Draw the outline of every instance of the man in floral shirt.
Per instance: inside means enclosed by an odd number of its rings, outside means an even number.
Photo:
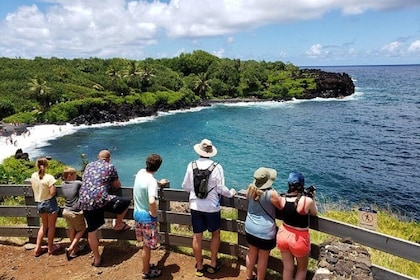
[[[121,188],[121,184],[119,180],[117,171],[114,165],[110,163],[111,153],[107,150],[102,150],[99,153],[96,161],[89,163],[86,167],[83,175],[82,184],[79,193],[79,198],[87,224],[88,240],[90,247],[94,255],[94,259],[92,265],[96,267],[101,266],[102,262],[102,258],[99,253],[99,239],[97,233],[97,229],[105,223],[104,211],[108,211],[117,214],[116,223],[113,230],[122,231],[130,229],[128,225],[124,223],[123,219],[127,212],[130,203],[129,199],[119,196],[109,194],[110,188],[117,189]]]

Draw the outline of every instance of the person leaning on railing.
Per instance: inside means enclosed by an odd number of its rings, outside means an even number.
[[[314,200],[315,194],[315,190],[309,196],[305,195],[304,178],[302,174],[298,172],[290,172],[288,179],[288,189],[287,193],[279,197],[280,209],[283,215],[282,223],[277,234],[277,248],[281,251],[283,266],[283,271],[282,280],[293,280],[294,266],[294,261],[297,260],[297,271],[294,279],[298,280],[302,280],[306,279],[307,269],[311,244],[309,232],[309,216],[317,216],[317,208]]]

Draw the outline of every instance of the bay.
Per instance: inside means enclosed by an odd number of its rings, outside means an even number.
[[[194,110],[162,113],[157,117],[144,119],[140,122],[102,127],[83,128],[71,134],[50,140],[47,145],[39,148],[36,153],[47,155],[80,169],[80,154],[85,154],[89,160],[94,160],[99,150],[108,148],[112,153],[112,162],[117,166],[123,186],[132,186],[137,170],[144,167],[145,158],[151,153],[159,153],[163,158],[163,164],[155,177],[169,179],[171,188],[180,189],[187,163],[197,157],[192,146],[205,138],[212,140],[219,152],[213,159],[221,163],[225,172],[226,186],[244,190],[252,180],[253,171],[261,166],[272,167],[279,172],[274,186],[280,192],[287,191],[287,175],[294,170],[304,173],[307,186],[314,184],[317,188],[317,199],[324,203],[337,203],[347,207],[371,206],[390,209],[406,217],[419,221],[420,186],[420,92],[420,65],[403,65],[398,66],[366,66],[318,67],[322,70],[347,73],[355,80],[356,94],[342,99],[323,99],[283,102],[221,104]]]

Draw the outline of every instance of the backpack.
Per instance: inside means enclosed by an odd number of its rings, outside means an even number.
[[[212,172],[218,163],[217,162],[213,162],[207,169],[198,169],[196,162],[197,161],[193,161],[192,164],[193,172],[193,176],[194,190],[197,197],[197,198],[204,199],[207,197],[208,193],[212,191],[215,187],[211,188],[213,189],[208,190],[208,183],[209,177]]]

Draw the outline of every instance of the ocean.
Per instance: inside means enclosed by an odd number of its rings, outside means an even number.
[[[163,158],[163,164],[156,174],[157,178],[168,178],[171,188],[180,189],[187,164],[197,157],[192,146],[205,138],[210,139],[219,151],[214,160],[219,161],[224,169],[227,187],[239,190],[244,189],[252,182],[253,172],[260,166],[275,168],[279,174],[274,186],[279,192],[287,191],[287,176],[292,171],[300,171],[305,177],[306,186],[315,185],[317,189],[317,198],[322,204],[335,203],[347,207],[366,207],[389,209],[405,217],[419,221],[420,213],[420,65],[402,65],[398,66],[368,66],[316,67],[322,70],[349,73],[357,87],[354,95],[341,99],[322,99],[275,102],[221,104],[190,110],[161,113],[157,116],[138,119],[122,124],[97,125],[90,127],[34,127],[32,133],[43,131],[41,136],[32,136],[32,145],[23,150],[33,158],[42,155],[47,155],[80,169],[82,153],[90,160],[94,160],[100,149],[109,149],[112,153],[111,161],[117,166],[123,186],[132,186],[136,172],[145,165],[145,158],[152,153],[159,153]],[[29,139],[19,139],[23,142]]]

